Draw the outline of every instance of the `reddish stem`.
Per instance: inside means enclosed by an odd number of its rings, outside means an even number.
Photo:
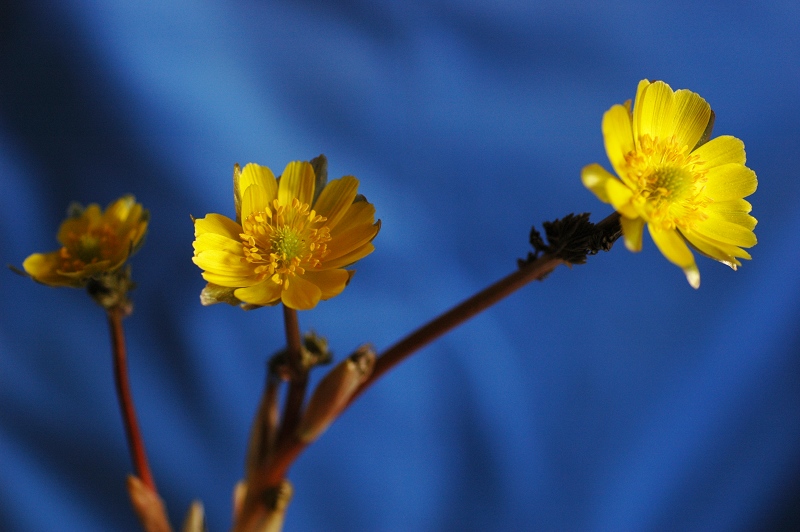
[[[545,254],[534,260],[523,265],[519,269],[456,306],[415,331],[388,349],[378,358],[371,374],[350,399],[350,404],[380,377],[413,353],[467,320],[471,318],[532,281],[542,279],[565,261],[554,256]],[[614,212],[593,227],[597,242],[603,242],[607,251],[621,235],[619,213]],[[597,253],[600,248],[594,248],[589,254]]]
[[[377,360],[372,373],[351,397],[348,406],[362,393],[384,374],[418,350],[532,281],[542,279],[565,261],[555,256],[546,254],[523,265],[519,269],[456,306],[415,331],[385,351]],[[277,487],[285,477],[291,465],[308,444],[294,437],[295,424],[290,432],[286,431],[285,421],[280,434],[285,437],[279,439],[275,453],[267,468],[263,470],[256,481],[259,493],[265,489]],[[596,225],[593,245],[588,254],[593,254],[601,249],[608,250],[621,233],[618,213],[613,213]],[[289,310],[285,309],[287,336],[291,351],[291,339],[295,333],[290,334]],[[303,399],[301,394],[297,411],[299,414]],[[287,403],[287,414],[292,395],[291,391]],[[302,383],[302,392],[305,392],[306,379]],[[297,386],[293,376],[292,387]],[[296,335],[299,340],[299,329]],[[307,370],[303,375],[307,378]]]
[[[545,255],[514,272],[478,293],[421,327],[392,346],[377,358],[374,369],[368,378],[351,397],[350,403],[384,374],[418,350],[501,300],[530,282],[544,277],[564,261],[558,258]]]
[[[380,377],[413,353],[457,326],[504,298],[531,281],[542,278],[564,262],[560,259],[549,256],[543,256],[502,279],[426,324],[387,350],[377,359],[375,367],[369,378],[363,383],[351,398],[349,404]],[[285,476],[293,462],[308,445],[296,439],[287,440],[283,439],[279,443],[269,467],[261,479],[262,486],[276,486]]]
[[[295,430],[301,417],[308,379],[308,370],[303,364],[300,332],[297,311],[284,305],[284,318],[287,343],[287,355],[290,378],[289,388],[284,409],[284,413],[277,442],[279,446],[293,438]]]
[[[128,377],[126,358],[126,350],[122,320],[127,312],[121,307],[112,307],[107,312],[112,342],[115,382],[130,453],[138,478],[155,493],[158,493],[149,466],[143,440],[138,425]]]

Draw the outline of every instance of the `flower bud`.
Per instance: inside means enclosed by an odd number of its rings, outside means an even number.
[[[352,355],[340,363],[322,379],[313,394],[299,426],[297,434],[299,439],[305,443],[310,443],[319,437],[338,416],[347,405],[350,399],[359,387],[369,376],[373,369],[376,356],[370,346],[362,346]]]

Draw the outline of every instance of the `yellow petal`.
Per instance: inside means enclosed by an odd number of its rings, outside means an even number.
[[[373,243],[369,243],[333,260],[327,260],[322,264],[322,268],[327,269],[333,268],[333,269],[346,267],[354,263],[368,255],[375,250]]]
[[[129,217],[133,208],[137,205],[133,197],[129,195],[127,195],[109,204],[103,214],[103,218],[107,221],[112,221],[118,223],[124,223]],[[138,206],[141,210],[141,205]]]
[[[243,168],[239,177],[239,185],[241,191],[245,190],[251,185],[258,185],[264,188],[270,200],[275,198],[277,194],[277,181],[273,173],[270,168],[253,163],[249,163]]]
[[[747,167],[740,164],[730,163],[710,168],[707,174],[707,182],[704,190],[706,195],[715,201],[725,201],[744,198],[755,192],[757,188],[757,178],[755,173]]]
[[[240,288],[244,286],[253,286],[264,281],[253,275],[249,277],[236,277],[228,275],[221,275],[217,273],[207,272],[201,272],[200,274],[204,279],[210,283],[228,288]]]
[[[684,89],[675,92],[673,98],[674,119],[670,129],[674,134],[678,144],[693,149],[702,136],[711,117],[711,107],[704,99],[694,92]]]
[[[208,282],[216,285],[228,288],[238,288],[252,286],[263,282],[263,279],[259,279],[256,275],[244,276],[232,276],[205,271],[200,274]]]
[[[253,272],[253,268],[251,264],[247,262],[242,262],[242,255],[215,249],[210,249],[197,253],[192,259],[194,263],[204,270],[209,272],[227,276],[232,276],[245,278],[250,276]]]
[[[119,234],[122,234],[130,231],[142,223],[146,223],[147,216],[141,204],[133,202],[130,206],[126,206],[124,214],[122,217],[109,216],[109,212],[104,213],[104,217],[107,222],[117,226]],[[133,198],[129,196],[130,200],[133,201]]]
[[[624,216],[630,218],[635,218],[639,217],[639,213],[635,209],[631,203],[633,192],[627,186],[617,179],[611,179],[606,181],[606,193],[613,207]]]
[[[93,204],[88,205],[81,215],[84,218],[89,221],[89,225],[95,225],[99,224],[102,219],[102,212],[98,204],[93,203]]]
[[[255,285],[238,289],[234,292],[234,296],[243,302],[258,305],[269,305],[277,302],[281,296],[282,286],[273,282],[269,279]]]
[[[243,230],[241,226],[232,220],[222,215],[214,213],[210,213],[203,218],[195,220],[194,224],[195,230],[195,236],[199,236],[206,233],[213,233],[225,236],[232,239],[238,239]]]
[[[372,241],[376,235],[379,229],[379,224],[369,225],[354,226],[350,229],[332,236],[328,244],[328,248],[330,252],[325,258],[325,265],[329,262],[353,251],[360,247],[365,245]]]
[[[351,176],[347,176],[331,181],[325,187],[314,205],[314,209],[318,214],[327,218],[326,224],[331,230],[337,225],[348,209],[352,204],[356,196],[359,183],[355,177]]]
[[[688,282],[693,288],[698,289],[700,286],[700,275],[699,270],[694,262],[690,266],[683,268],[684,273]]]
[[[746,158],[744,144],[740,139],[730,136],[721,136],[710,140],[694,151],[693,154],[698,156],[703,162],[706,169],[725,164],[734,163],[742,165],[746,162]]]
[[[354,227],[363,226],[373,226],[375,223],[374,217],[375,209],[374,205],[365,201],[359,201],[351,205],[346,212],[346,215],[340,220],[339,224],[331,230],[331,236],[332,238],[342,233],[349,231]]]
[[[637,102],[641,100],[644,92],[651,83],[648,79],[642,79],[637,85],[637,89],[634,102]]]
[[[633,123],[635,140],[638,144],[640,136],[648,135],[652,138],[666,139],[672,136],[674,119],[673,98],[673,91],[665,82],[657,81],[644,87],[637,96],[634,106],[634,119]]]
[[[298,310],[308,310],[314,308],[321,299],[322,292],[320,288],[311,282],[306,280],[298,276],[290,278],[288,287],[281,292],[281,301],[290,308]]]
[[[270,198],[268,194],[268,191],[259,185],[250,185],[244,192],[242,199],[241,210],[241,216],[243,221],[251,214],[255,212],[266,212],[270,204]]]
[[[235,240],[227,236],[209,232],[198,236],[192,244],[196,254],[209,250],[218,250],[234,254],[240,257],[245,257],[242,250],[243,246],[242,243],[238,238]]]
[[[605,203],[610,203],[610,199],[606,191],[606,181],[616,178],[596,162],[583,168],[581,174],[581,179],[585,187],[594,193],[599,199]]]
[[[743,210],[731,208],[731,202],[713,203],[706,208],[706,213],[710,217],[714,218],[738,225],[752,231],[757,224],[757,220],[752,216]],[[745,200],[738,200],[746,203]]]
[[[647,225],[652,238],[655,243],[664,256],[671,262],[682,268],[691,286],[695,288],[699,287],[700,281],[699,270],[698,270],[692,253],[681,235],[675,230],[663,230],[655,227],[651,224]]]
[[[622,105],[615,105],[603,115],[602,124],[602,129],[605,147],[607,154],[612,165],[618,175],[624,178],[625,172],[625,155],[635,150],[632,126],[632,116],[629,108]]]
[[[623,216],[619,218],[626,248],[633,252],[639,252],[642,248],[642,241],[644,222],[643,218],[633,218],[633,219]]]
[[[59,251],[47,253],[35,253],[26,258],[22,265],[25,272],[37,281],[52,286],[78,286],[81,284],[79,279],[63,276],[57,272],[61,264]]]
[[[706,207],[709,210],[722,213],[727,212],[735,212],[750,213],[752,209],[752,205],[747,200],[741,199],[735,199],[731,200],[714,202]]]
[[[686,230],[682,232],[692,246],[706,256],[723,263],[735,270],[742,264],[737,258],[751,259],[751,256],[747,252],[738,247],[723,243],[699,234],[690,230]]]
[[[114,219],[118,221],[122,221],[128,218],[130,211],[136,204],[136,203],[132,195],[126,195],[108,204],[103,214],[109,219]]]
[[[278,184],[278,200],[281,205],[290,205],[293,198],[297,198],[301,203],[312,204],[314,194],[315,178],[313,168],[308,162],[302,161],[296,161],[288,164],[284,170]]]
[[[664,230],[656,227],[652,224],[648,224],[648,228],[651,236],[659,249],[666,258],[682,268],[694,263],[694,258],[686,243],[679,233],[675,230]]]
[[[751,247],[757,244],[757,239],[752,230],[748,228],[749,224],[744,226],[727,220],[725,217],[713,212],[707,212],[708,218],[702,221],[696,222],[693,227],[694,231],[700,234],[720,241],[721,242],[740,247]]]
[[[235,193],[238,193],[241,202],[244,193],[250,185],[258,185],[264,189],[266,196],[266,203],[269,204],[277,197],[277,181],[272,171],[267,167],[252,163],[248,163],[235,178]]]
[[[240,187],[239,181],[241,173],[241,168],[239,164],[235,162],[233,173],[233,186],[234,204],[236,216],[236,221],[241,224],[241,200],[243,191]]]
[[[727,256],[749,260],[752,258],[748,252],[740,247],[724,243],[712,238],[687,229],[686,234],[692,244],[696,242],[700,242],[717,249],[722,253],[718,256]],[[708,254],[717,260],[721,260],[717,255],[710,253]]]
[[[321,299],[326,300],[336,296],[343,291],[352,276],[353,272],[342,269],[333,269],[321,271],[307,271],[302,277],[317,286],[321,291]]]

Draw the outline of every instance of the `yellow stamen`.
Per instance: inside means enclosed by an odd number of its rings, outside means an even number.
[[[327,226],[321,225],[328,219],[315,213],[308,205],[293,197],[291,205],[280,205],[277,200],[273,200],[272,209],[252,213],[242,222],[243,232],[240,236],[243,246],[244,257],[242,261],[258,264],[254,270],[259,280],[269,279],[276,284],[282,285],[284,290],[288,288],[291,277],[304,274],[306,270],[318,266],[328,252],[327,243],[330,239],[330,232]]]
[[[689,147],[678,144],[674,136],[666,139],[644,135],[639,138],[639,147],[625,155],[626,180],[634,193],[632,202],[644,212],[648,223],[654,223],[665,229],[686,228],[708,217],[702,210],[712,201],[702,193],[707,179],[704,163],[699,157],[689,152]]]

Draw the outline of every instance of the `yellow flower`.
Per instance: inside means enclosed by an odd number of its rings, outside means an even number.
[[[126,195],[112,203],[102,212],[98,204],[91,204],[85,209],[78,204],[71,206],[69,215],[61,225],[57,237],[62,246],[58,251],[32,254],[23,263],[24,270],[36,281],[52,286],[83,287],[93,277],[118,270],[143,243],[148,224],[149,214],[132,196]]]
[[[714,116],[709,104],[697,94],[687,90],[673,91],[666,83],[643,80],[639,84],[632,112],[630,100],[623,105],[615,105],[603,115],[602,127],[606,151],[619,180],[596,163],[582,170],[582,181],[599,199],[612,205],[619,212],[624,241],[629,251],[641,250],[643,227],[645,223],[653,240],[664,256],[683,270],[691,286],[698,289],[701,277],[688,244],[703,254],[736,269],[740,258],[751,259],[750,255],[742,249],[754,246],[757,241],[753,230],[758,222],[750,215],[751,205],[744,198],[755,192],[758,183],[755,173],[747,167],[743,141],[731,136],[722,136],[708,141]]]
[[[236,211],[236,222],[220,214],[209,214],[204,218],[195,220],[194,263],[204,270],[202,276],[209,283],[200,298],[204,305],[223,301],[233,304],[242,303],[245,308],[283,303],[288,307],[299,310],[312,309],[321,300],[327,300],[341,293],[355,272],[343,269],[375,250],[371,242],[379,230],[380,222],[374,222],[374,206],[357,194],[358,180],[352,176],[346,176],[326,184],[325,161],[323,157],[311,162],[293,162],[288,164],[280,178],[276,179],[269,168],[250,163],[242,169],[236,164],[234,168],[234,196]]]

